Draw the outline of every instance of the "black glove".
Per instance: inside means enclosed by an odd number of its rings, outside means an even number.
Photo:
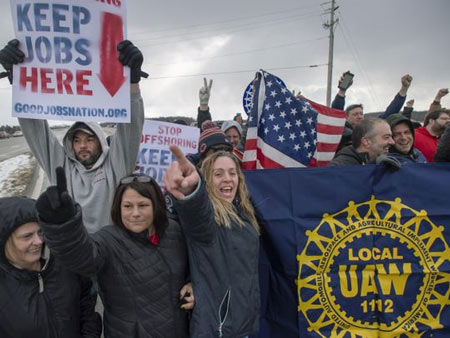
[[[376,160],[377,165],[378,164],[382,164],[389,168],[390,170],[395,171],[399,170],[401,167],[401,163],[395,157],[388,155],[383,154],[379,156],[378,156]]]
[[[130,72],[131,76],[130,81],[132,83],[138,83],[142,77],[147,78],[148,74],[140,70],[143,63],[143,55],[141,51],[135,46],[134,46],[132,42],[128,40],[124,40],[117,45],[117,49],[120,53],[119,60],[122,64],[130,67]]]
[[[7,72],[0,73],[0,78],[8,77],[10,84],[12,84],[13,74],[12,76],[13,65],[23,62],[26,55],[18,48],[19,44],[19,40],[14,39],[9,41],[7,45],[0,51],[0,62],[3,67]]]
[[[67,185],[63,167],[56,168],[57,186],[50,186],[45,192],[41,194],[36,203],[36,207],[40,219],[47,223],[57,224],[61,224],[72,218],[76,212],[75,204],[67,191]]]

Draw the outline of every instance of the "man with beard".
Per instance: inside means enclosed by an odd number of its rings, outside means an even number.
[[[111,224],[109,211],[115,189],[122,177],[132,172],[135,168],[144,118],[144,111],[142,98],[140,94],[139,81],[146,74],[141,71],[143,56],[140,50],[126,39],[118,44],[119,60],[123,65],[130,67],[131,117],[130,123],[118,123],[115,134],[111,138],[110,144],[107,143],[106,136],[99,124],[95,122],[76,122],[69,129],[63,139],[62,145],[50,128],[47,120],[27,119],[22,118],[18,119],[25,138],[33,154],[46,174],[51,184],[56,184],[56,176],[55,171],[57,167],[63,167],[67,178],[67,188],[71,197],[79,203],[83,210],[83,222],[88,232],[93,234],[106,224]],[[9,80],[12,84],[12,65],[24,62],[25,54],[19,49],[19,40],[13,39],[0,52],[0,62],[5,69]]]
[[[425,118],[424,122],[424,126],[420,127],[416,129],[416,136],[414,146],[423,153],[428,162],[434,162],[434,156],[436,152],[439,140],[444,131],[446,126],[450,124],[450,117],[446,110],[441,109],[429,113]]]
[[[363,165],[372,163],[376,163],[378,157],[382,155],[387,155],[390,147],[394,144],[392,137],[391,129],[389,125],[385,120],[378,118],[365,118],[354,128],[352,135],[352,145],[346,147],[339,151],[329,165],[332,166],[357,165]]]

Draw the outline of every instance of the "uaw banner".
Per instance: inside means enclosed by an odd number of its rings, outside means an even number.
[[[151,120],[145,120],[141,138],[141,143],[137,160],[137,172],[143,173],[152,177],[162,186],[164,175],[170,165],[173,162],[174,158],[168,147],[173,144],[177,145],[185,154],[194,154],[198,152],[198,141],[200,132],[199,128],[166,122]]]
[[[126,38],[126,0],[95,1],[63,0],[10,0],[15,33],[19,42],[19,48],[25,55],[24,62],[14,65],[12,116],[22,118],[108,122],[130,122],[130,97],[129,68],[122,65],[118,59],[117,44]]]
[[[245,172],[248,185],[262,225],[260,270],[262,303],[260,332],[256,337],[359,337],[363,338],[382,337],[450,337],[450,164],[410,164],[392,173],[382,165],[354,166],[328,168],[260,170]]]

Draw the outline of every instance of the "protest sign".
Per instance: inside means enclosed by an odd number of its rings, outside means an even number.
[[[138,155],[137,164],[139,168],[138,172],[151,176],[162,186],[163,176],[174,159],[169,149],[170,144],[176,144],[182,150],[184,154],[193,154],[198,152],[198,141],[200,132],[199,128],[170,123],[151,120],[146,120],[143,129],[140,149]]]
[[[55,0],[38,1],[22,0],[11,0],[11,8],[16,37],[20,42],[19,48],[26,54],[24,62],[14,66],[12,116],[23,118],[107,122],[130,122],[130,97],[129,68],[122,65],[118,60],[117,44],[126,37],[126,8],[124,0],[93,1]]]

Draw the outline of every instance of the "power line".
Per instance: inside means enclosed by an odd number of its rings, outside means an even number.
[[[263,27],[272,26],[293,22],[298,20],[304,17],[304,15],[297,15],[270,21],[262,22],[259,24],[243,24],[237,28],[225,30],[218,28],[219,34],[228,34],[242,31],[253,30],[258,29]],[[211,36],[211,33],[218,30],[210,30],[206,31],[184,34],[186,35],[195,35],[190,38],[182,38],[182,36],[175,36],[180,39],[169,41],[165,41],[157,43],[139,43],[140,46],[145,47],[166,45],[171,44],[199,39]],[[310,16],[303,19],[311,19],[316,16]],[[194,34],[203,34],[197,36]],[[166,40],[162,38],[158,40]],[[147,40],[140,40],[143,41],[149,41]]]
[[[169,76],[153,77],[149,77],[149,80],[165,79],[176,78],[199,77],[200,76],[223,75],[243,73],[253,73],[257,71],[254,69],[252,70],[245,70],[233,71],[215,72],[207,73],[193,74],[179,75]],[[264,69],[270,71],[273,70],[286,70],[290,69],[309,68],[316,68],[329,65],[326,63],[321,64],[307,65],[300,66],[282,67],[266,68]]]
[[[266,20],[251,22],[244,22],[237,25],[222,27],[210,28],[198,31],[179,33],[152,38],[134,39],[136,41],[140,41],[155,42],[163,40],[170,38],[178,38],[195,34],[203,33],[207,33],[216,31],[227,30],[231,28],[235,28],[252,26],[256,24],[262,24],[267,25],[274,22],[284,21],[289,19],[293,19],[302,18],[308,19],[312,17],[319,16],[320,12],[316,11],[315,12],[290,15],[270,20]]]
[[[259,15],[243,17],[225,20],[218,21],[210,23],[198,24],[165,29],[159,30],[153,31],[155,30],[146,30],[138,32],[132,33],[133,36],[145,34],[145,35],[166,32],[181,30],[190,29],[198,27],[204,27],[218,25],[226,23],[230,23],[243,20],[256,19],[269,16],[273,16],[279,14],[288,12],[291,13],[297,10],[303,10],[311,8],[316,7],[315,4],[314,6],[304,7],[297,7],[281,11],[271,12]]]
[[[371,98],[374,105],[376,106],[380,106],[379,102],[374,96],[375,93],[374,88],[370,79],[363,67],[359,57],[359,55],[352,38],[351,37],[350,30],[346,27],[345,21],[341,12],[339,12],[342,25],[339,25],[342,34],[357,65],[361,73],[366,80],[369,87],[369,94]],[[348,39],[347,36],[347,32],[348,30]]]
[[[322,37],[316,38],[315,39],[301,40],[283,44],[276,45],[268,47],[265,47],[249,50],[224,54],[208,57],[203,57],[189,60],[181,62],[158,63],[147,63],[144,65],[151,66],[163,66],[172,65],[189,62],[195,62],[232,56],[247,54],[251,54],[251,53],[274,49],[279,48],[288,47],[303,43],[323,40],[329,38],[326,36]]]

